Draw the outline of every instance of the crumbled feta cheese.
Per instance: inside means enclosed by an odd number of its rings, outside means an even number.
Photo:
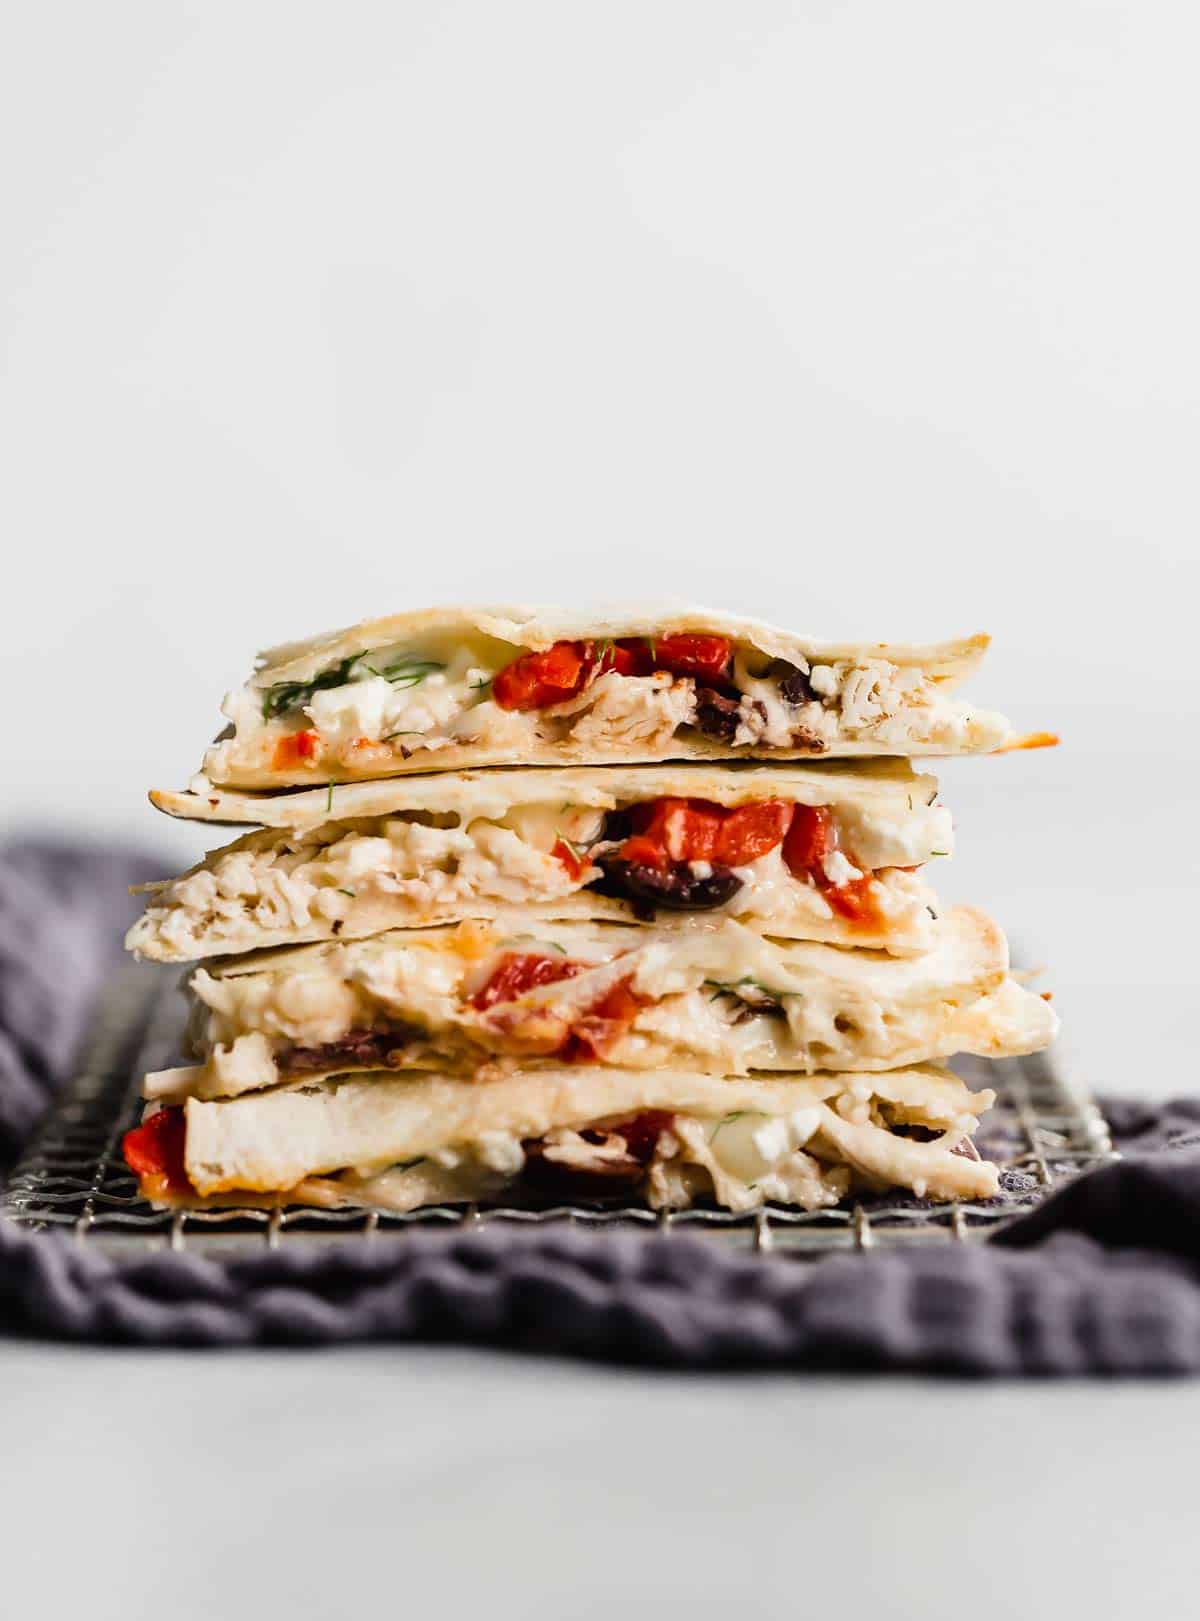
[[[753,1146],[766,1165],[774,1165],[788,1153],[790,1148],[788,1125],[784,1118],[774,1117],[766,1120],[752,1132]]]
[[[315,691],[305,710],[322,737],[334,742],[346,742],[362,736],[372,741],[380,739],[392,690],[387,680],[381,677],[372,677],[366,680],[350,682],[340,686]]]
[[[835,887],[860,879],[863,875],[862,871],[849,862],[841,851],[835,850],[823,858],[822,865],[826,879]]]
[[[525,1154],[518,1137],[501,1132],[481,1133],[473,1145],[476,1156],[487,1169],[508,1176],[516,1176],[524,1166]]]
[[[831,698],[837,695],[839,684],[835,669],[828,665],[814,665],[811,669],[809,675],[809,684],[813,692],[823,697]]]

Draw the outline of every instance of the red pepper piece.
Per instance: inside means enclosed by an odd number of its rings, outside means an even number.
[[[551,853],[563,864],[571,878],[577,882],[590,864],[586,853],[578,853],[567,840],[560,836],[556,840]]]
[[[831,813],[827,808],[796,805],[790,826],[784,841],[783,854],[785,863],[794,875],[802,878],[810,876],[824,884],[823,859],[836,848],[836,831]]]
[[[139,1177],[158,1184],[152,1191],[193,1192],[185,1167],[186,1124],[183,1108],[169,1107],[160,1110],[124,1135],[122,1143],[123,1154],[127,1165]]]
[[[658,638],[653,644],[653,658],[655,667],[683,676],[690,676],[709,684],[724,680],[728,673],[732,657],[732,644],[727,638],[709,635],[691,634],[680,634]]]
[[[320,751],[320,736],[314,728],[287,734],[278,739],[273,752],[272,765],[275,770],[291,769],[303,763],[310,763],[316,759]]]
[[[559,641],[547,650],[523,654],[496,674],[492,683],[493,698],[500,707],[507,710],[528,710],[544,708],[567,700],[581,690],[589,677],[589,645],[581,642]]]
[[[637,866],[649,867],[659,871],[665,870],[668,864],[668,857],[663,847],[652,838],[640,835],[635,835],[623,843],[617,853],[619,859]]]
[[[529,953],[511,953],[506,956],[484,985],[470,999],[470,1005],[478,1011],[484,1011],[500,1003],[513,1000],[533,989],[575,976],[586,970],[587,964],[562,957],[550,957]]]
[[[739,806],[728,813],[721,827],[716,842],[715,861],[733,867],[745,865],[764,856],[779,845],[789,831],[794,807],[785,801],[765,800]]]
[[[636,836],[650,842],[660,853],[658,861],[650,864],[662,867],[666,858],[674,862],[704,860],[713,861],[724,815],[722,808],[705,800],[665,797],[635,808],[633,819]],[[629,840],[620,852],[622,860],[640,859],[628,853]]]
[[[624,676],[645,676],[651,674],[654,667],[650,649],[646,643],[638,639],[623,639],[616,642],[610,640],[591,644],[594,674],[597,676],[612,671]]]
[[[836,912],[851,922],[863,924],[878,921],[880,915],[874,890],[874,874],[867,873],[858,878],[838,886],[830,886],[825,889],[825,897]]]
[[[627,978],[619,981],[576,1019],[560,1055],[569,1062],[593,1062],[601,1059],[628,1029],[644,1000],[631,990],[631,980]]]

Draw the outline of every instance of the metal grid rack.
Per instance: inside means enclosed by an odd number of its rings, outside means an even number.
[[[571,1224],[698,1233],[723,1244],[808,1258],[844,1249],[968,1240],[985,1237],[1067,1180],[1115,1156],[1107,1126],[1096,1104],[1067,1081],[1044,1056],[997,1062],[966,1061],[955,1066],[973,1083],[994,1086],[999,1097],[977,1139],[984,1153],[1002,1167],[1003,1193],[990,1202],[933,1205],[900,1194],[861,1199],[850,1207],[807,1212],[771,1207],[750,1215],[701,1208],[666,1214],[621,1204],[436,1207],[400,1214],[291,1208],[163,1212],[142,1201],[120,1155],[120,1135],[135,1119],[141,1074],[169,1063],[177,1047],[180,1019],[174,977],[132,966],[118,976],[99,1010],[77,1077],[22,1157],[0,1199],[0,1216],[30,1229],[66,1228],[79,1240],[121,1255],[149,1247],[201,1249],[210,1254],[227,1254],[253,1247],[351,1238],[400,1243],[407,1232],[479,1224]]]

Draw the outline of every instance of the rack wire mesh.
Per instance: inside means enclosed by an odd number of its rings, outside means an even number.
[[[160,1211],[142,1200],[120,1156],[120,1136],[135,1119],[142,1073],[167,1065],[178,1046],[180,1014],[174,975],[131,966],[117,976],[101,1005],[75,1077],[28,1147],[0,1197],[0,1216],[33,1230],[68,1229],[77,1239],[118,1254],[148,1247],[202,1249],[209,1254],[354,1237],[374,1242],[401,1241],[406,1233],[469,1224],[572,1224],[700,1233],[718,1243],[805,1258],[853,1248],[952,1242],[984,1238],[1075,1176],[1116,1156],[1106,1123],[1095,1103],[1042,1054],[1023,1059],[955,1064],[967,1080],[995,1087],[999,1098],[978,1138],[982,1151],[1002,1168],[1002,1194],[993,1201],[936,1205],[898,1194],[867,1198],[837,1209],[808,1212],[772,1207],[747,1215],[703,1207],[669,1214],[623,1203],[533,1205],[435,1206],[404,1214],[300,1208]]]

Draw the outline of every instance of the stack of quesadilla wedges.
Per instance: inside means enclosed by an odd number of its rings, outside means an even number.
[[[971,1139],[994,1094],[970,1090],[944,1063],[956,1053],[1011,1057],[1043,1048],[1057,1023],[1047,1003],[1012,977],[1002,931],[979,910],[939,907],[926,872],[953,849],[953,827],[934,780],[910,757],[991,752],[1020,744],[1006,721],[952,696],[986,650],[986,637],[928,647],[823,643],[706,610],[607,617],[504,607],[402,614],[270,651],[222,708],[228,723],[187,790],[150,795],[167,814],[245,829],[181,877],[153,885],[127,943],[142,958],[188,966],[184,1063],[144,1077],[145,1114],[123,1146],[145,1196],[162,1205],[366,1207],[389,1212],[478,1201],[616,1197],[674,1210],[700,1201],[743,1212],[768,1203],[814,1210],[866,1190],[901,1188],[928,1199],[989,1199],[999,1182]]]

